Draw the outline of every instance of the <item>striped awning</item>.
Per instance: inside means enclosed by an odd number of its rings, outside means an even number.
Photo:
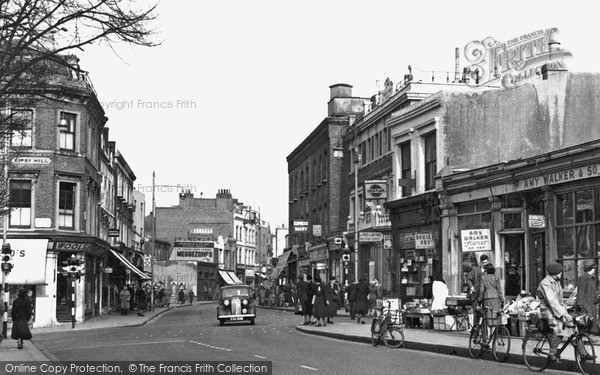
[[[147,280],[152,278],[145,273],[140,270],[135,266],[121,254],[118,252],[114,250],[110,249],[110,252],[129,269],[141,279]]]

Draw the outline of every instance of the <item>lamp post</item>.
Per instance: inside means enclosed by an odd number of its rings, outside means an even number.
[[[361,155],[355,147],[352,151],[353,156],[354,168],[354,192],[355,197],[354,214],[354,235],[355,239],[354,243],[355,253],[355,259],[354,266],[355,280],[358,280],[359,264],[359,233],[358,228],[359,208],[358,185],[358,170],[359,164],[361,160]]]

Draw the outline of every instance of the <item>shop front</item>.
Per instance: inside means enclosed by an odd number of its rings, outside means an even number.
[[[389,254],[391,269],[390,277],[391,281],[392,293],[400,296],[402,302],[424,299],[431,299],[432,281],[442,279],[442,244],[440,232],[441,224],[436,193],[427,193],[412,197],[408,197],[387,203],[386,207],[389,211],[392,224],[392,249]]]
[[[598,263],[600,251],[600,140],[530,158],[445,176],[441,178],[443,218],[444,247],[450,250],[449,272],[451,293],[466,292],[465,275],[477,262],[482,253],[489,256],[501,277],[507,298],[515,298],[522,290],[534,294],[540,282],[545,276],[546,265],[556,261],[564,265],[563,287],[567,296],[575,287],[578,277],[582,274],[584,261]]]
[[[329,254],[328,249],[326,243],[320,243],[315,245],[308,247],[308,253],[311,267],[310,268],[313,279],[320,278],[324,282],[328,282],[328,264],[329,260],[328,256]]]

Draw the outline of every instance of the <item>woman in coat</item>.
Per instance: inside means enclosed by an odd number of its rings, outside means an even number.
[[[314,281],[317,286],[316,293],[313,297],[312,301],[313,305],[313,314],[316,319],[316,326],[318,327],[327,325],[326,319],[328,315],[328,306],[331,302],[327,300],[326,294],[326,290],[328,287],[326,284],[322,283],[320,277],[315,277]]]
[[[597,310],[595,303],[594,303],[597,296],[596,287],[596,281],[594,275],[597,266],[593,262],[585,262],[583,267],[584,273],[578,278],[576,299],[575,306],[581,306],[587,313],[591,314],[593,323],[591,330],[593,332],[598,333]]]
[[[502,310],[504,300],[499,278],[495,274],[495,268],[491,263],[487,263],[484,267],[485,274],[481,275],[479,287],[478,299],[484,307],[490,307],[492,311],[487,311],[484,317],[492,325],[498,325],[496,313]]]
[[[327,310],[327,323],[334,324],[333,319],[337,314],[338,309],[339,309],[341,304],[341,300],[339,296],[340,292],[339,286],[336,282],[336,278],[332,276],[329,283],[325,288],[326,300],[330,301]]]
[[[131,296],[127,286],[126,286],[121,289],[119,296],[120,300],[120,305],[121,315],[127,315],[130,308],[130,302]]]
[[[27,296],[27,291],[24,289],[19,289],[17,298],[13,301],[11,317],[13,322],[11,338],[17,340],[18,349],[23,349],[23,340],[31,340],[32,335],[28,325],[29,321],[31,318],[31,310],[32,312],[31,302]]]

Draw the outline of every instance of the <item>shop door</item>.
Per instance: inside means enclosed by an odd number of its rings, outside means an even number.
[[[508,235],[504,237],[504,250],[505,268],[506,272],[505,277],[505,292],[506,296],[516,297],[521,291],[526,288],[526,279],[524,263],[524,234],[517,234],[515,235]]]
[[[59,273],[57,276],[56,307],[56,317],[57,321],[62,322],[67,322],[71,321],[71,305],[69,289],[69,278]]]
[[[545,276],[545,232],[531,234],[529,257],[529,273],[530,277],[529,292],[534,294],[539,284]]]

